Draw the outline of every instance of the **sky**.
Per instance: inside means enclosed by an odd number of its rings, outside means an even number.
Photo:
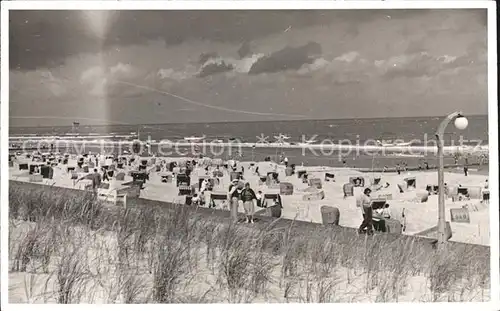
[[[75,120],[84,124],[133,124],[306,119],[433,116],[445,115],[458,109],[467,114],[487,114],[487,53],[486,10],[335,10],[307,11],[19,11],[10,13],[10,126],[46,126],[69,125]]]

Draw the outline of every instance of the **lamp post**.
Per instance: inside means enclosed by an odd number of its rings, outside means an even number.
[[[447,116],[440,124],[436,133],[438,152],[438,221],[438,243],[441,245],[446,242],[445,229],[446,231],[444,186],[444,160],[443,155],[444,139],[443,141],[444,132],[449,123],[454,120],[455,127],[460,130],[464,130],[468,126],[468,121],[462,114],[462,112],[454,112]]]

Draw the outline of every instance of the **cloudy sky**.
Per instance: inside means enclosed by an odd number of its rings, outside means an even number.
[[[250,120],[348,118],[444,115],[459,108],[469,114],[487,114],[487,51],[486,10],[343,10],[335,11],[134,11],[111,12],[89,11],[26,11],[10,12],[10,106],[12,126],[67,125],[74,121],[89,124],[116,123],[126,124],[184,122],[209,122]]]

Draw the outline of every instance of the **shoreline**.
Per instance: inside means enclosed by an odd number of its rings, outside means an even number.
[[[437,170],[437,156],[417,156],[385,155],[371,156],[360,154],[361,155],[345,156],[341,154],[323,155],[318,155],[306,150],[294,149],[288,149],[285,154],[289,159],[291,163],[302,164],[308,166],[325,166],[337,169],[353,169],[368,173],[396,172],[396,166],[405,162],[407,171],[412,172],[423,171],[421,172]],[[262,148],[255,150],[248,148],[241,148],[239,153],[237,147],[236,150],[230,149],[226,151],[217,153],[217,156],[211,158],[220,158],[224,160],[235,159],[239,161],[255,162],[268,156],[274,162],[279,162],[279,154],[275,148]],[[488,160],[481,163],[478,159],[472,158],[468,165],[470,174],[478,173],[483,175],[488,174],[489,168]],[[89,153],[98,154],[104,150],[99,146],[94,147],[86,146],[81,147],[77,146],[68,150],[58,150],[62,154],[66,153],[74,155]],[[196,158],[200,156],[194,154],[192,149],[180,149],[173,151],[169,151],[165,157],[172,158]],[[453,157],[444,155],[444,168],[447,170],[463,168],[463,164],[455,164],[455,160]],[[41,149],[37,148],[29,149],[16,149],[10,148],[9,153],[13,155],[25,152],[30,152],[51,153],[50,149]],[[131,152],[127,150],[116,150],[113,148],[104,148],[105,154],[112,154],[120,156],[132,156]],[[155,149],[151,149],[146,151],[139,155],[147,157],[157,153]],[[423,165],[426,161],[429,166],[429,170]],[[402,167],[401,171],[403,174],[404,170]]]
[[[424,145],[398,146],[362,145],[324,144],[292,143],[283,144],[281,143],[259,143],[205,142],[183,142],[185,141],[174,142],[170,140],[166,140],[162,142],[137,140],[127,141],[105,141],[73,140],[48,139],[41,137],[40,139],[48,147],[53,144],[60,148],[59,144],[81,144],[93,147],[127,146],[139,142],[145,146],[152,146],[166,148],[166,149],[178,147],[209,147],[242,148],[268,148],[291,149],[302,149],[336,151],[360,151],[371,152],[375,151],[386,152],[403,152],[432,153],[437,154],[437,147]],[[464,145],[462,146],[444,146],[442,150],[446,153],[457,153],[461,154],[470,153],[473,155],[488,152],[489,145],[472,146]],[[31,148],[9,148],[9,151],[13,151],[26,150]],[[42,147],[31,147],[34,151]],[[409,154],[413,157],[418,155]]]

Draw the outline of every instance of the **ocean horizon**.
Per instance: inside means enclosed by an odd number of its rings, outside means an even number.
[[[97,125],[86,125],[80,124],[75,128],[71,123],[67,126],[19,127],[10,127],[10,136],[62,136],[73,135],[116,136],[120,137],[127,136],[131,138],[139,132],[139,139],[146,140],[160,141],[166,139],[174,140],[192,136],[205,136],[206,140],[235,138],[243,142],[253,142],[259,137],[269,136],[269,140],[274,140],[274,136],[287,135],[290,142],[301,142],[305,139],[341,141],[346,140],[352,141],[383,140],[414,141],[413,145],[421,145],[425,139],[431,140],[443,117],[408,117],[394,118],[362,118],[340,119],[301,120],[223,122],[189,123]],[[479,140],[483,146],[488,144],[488,115],[483,115],[468,116],[469,126],[464,130],[457,130],[451,123],[448,127],[444,138],[446,143],[452,141],[458,142],[461,138],[466,144],[473,144]]]
[[[425,115],[420,116],[411,116],[389,117],[373,117],[329,118],[314,118],[308,119],[302,118],[292,119],[294,118],[287,119],[265,120],[237,120],[213,121],[201,122],[197,121],[193,122],[176,122],[154,123],[120,123],[98,124],[87,124],[75,121],[83,127],[94,127],[117,126],[155,126],[164,125],[187,124],[211,124],[234,123],[249,123],[260,122],[264,123],[281,122],[294,122],[301,121],[305,122],[310,121],[326,121],[349,120],[370,120],[403,119],[444,119],[446,116]],[[10,126],[11,129],[30,128],[35,128],[39,129],[43,128],[72,127],[70,123],[68,126],[54,125],[49,125],[39,126],[35,125],[29,126]],[[467,118],[488,118],[488,114],[468,114]],[[16,118],[16,116],[11,116],[11,118]]]
[[[166,140],[174,142],[192,136],[203,137],[208,142],[215,140],[228,141],[235,139],[242,143],[255,143],[264,138],[267,142],[276,142],[280,135],[287,135],[289,143],[299,143],[305,140],[315,140],[316,143],[361,145],[371,141],[379,140],[383,142],[411,142],[413,146],[430,144],[435,139],[434,134],[443,117],[424,117],[414,118],[404,117],[398,118],[342,119],[267,121],[251,122],[177,123],[145,125],[117,125],[95,126],[81,125],[76,128],[69,126],[32,128],[34,127],[11,128],[9,137],[19,139],[30,136],[42,137],[53,136],[57,137],[86,136],[85,140],[135,141],[138,137],[142,141],[160,142]],[[269,147],[256,150],[249,148],[228,148],[219,157],[228,158],[242,152],[241,159],[250,160],[259,159],[268,156],[275,158],[282,152],[294,162],[309,165],[316,165],[366,167],[379,168],[385,166],[393,167],[398,163],[404,162],[412,167],[426,162],[433,166],[436,162],[435,155],[413,156],[393,154],[368,155],[358,154],[342,154],[338,152],[330,152],[319,154],[307,149],[280,149]],[[444,137],[445,145],[467,145],[471,146],[488,145],[488,116],[468,116],[469,126],[464,130],[458,130],[450,123]],[[98,146],[87,146],[82,150],[91,151],[100,151]],[[180,148],[179,154],[189,153],[190,148]],[[454,160],[452,156],[447,156],[445,162],[450,165]],[[158,146],[152,146],[150,150],[153,154],[158,152]],[[116,148],[109,147],[106,152],[116,152]]]

